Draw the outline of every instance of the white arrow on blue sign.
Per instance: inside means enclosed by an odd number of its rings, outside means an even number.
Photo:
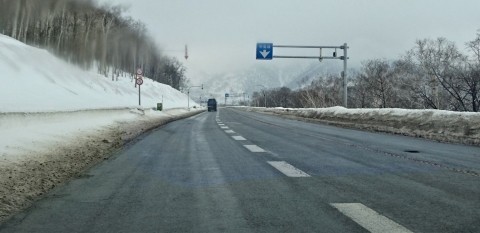
[[[257,43],[256,55],[256,59],[259,60],[272,60],[273,56],[273,44],[271,43]]]

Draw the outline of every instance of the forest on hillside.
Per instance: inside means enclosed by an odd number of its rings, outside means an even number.
[[[434,109],[479,112],[480,108],[480,29],[475,38],[465,44],[465,52],[461,51],[457,45],[445,38],[417,40],[413,48],[406,52],[404,56],[394,60],[380,59],[374,59],[363,61],[360,70],[349,70],[348,83],[348,108],[395,108],[418,109]],[[275,107],[310,108],[318,108],[342,105],[343,80],[339,74],[318,76],[310,83],[306,83],[305,87],[295,90],[285,87],[266,89],[254,93],[249,104],[253,106],[260,106]]]
[[[149,36],[144,24],[129,17],[121,16],[125,10],[122,6],[108,5],[99,6],[94,0],[0,0],[0,33],[11,37],[30,45],[47,49],[60,57],[85,69],[97,69],[100,74],[111,76],[112,80],[118,80],[119,75],[126,73],[134,74],[137,68],[143,68],[145,76],[180,90],[186,84],[185,69],[181,63],[175,59],[161,54],[160,50]]]

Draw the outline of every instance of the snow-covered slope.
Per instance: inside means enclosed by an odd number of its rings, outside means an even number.
[[[85,71],[54,56],[47,51],[26,45],[11,38],[0,34],[0,113],[13,112],[51,112],[96,109],[104,109],[134,107],[138,107],[138,91],[135,87],[130,77],[121,77],[115,82],[110,79],[92,72]],[[147,108],[154,107],[164,99],[164,108],[187,107],[187,96],[169,86],[146,79],[141,88],[142,94],[142,107]]]
[[[92,72],[85,71],[54,56],[47,51],[26,45],[11,38],[0,34],[0,165],[8,161],[15,161],[19,159],[30,159],[41,150],[50,150],[60,144],[67,143],[82,134],[89,133],[128,122],[171,117],[187,112],[187,96],[169,86],[146,79],[142,88],[142,104],[141,109],[153,108],[164,99],[164,112],[138,111],[138,91],[129,77],[120,77],[118,82]],[[191,99],[191,107],[195,104]]]

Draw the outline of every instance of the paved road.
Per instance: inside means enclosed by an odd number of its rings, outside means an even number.
[[[81,178],[55,190],[29,210],[16,216],[0,228],[0,232],[480,232],[480,148],[437,143],[424,140],[392,135],[370,133],[296,121],[232,109],[221,109],[216,113],[205,113],[164,126],[133,143],[106,162],[95,167]]]

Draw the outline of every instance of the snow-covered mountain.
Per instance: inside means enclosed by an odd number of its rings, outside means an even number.
[[[225,93],[245,93],[250,94],[263,88],[288,87],[292,89],[297,89],[309,84],[314,78],[324,75],[334,73],[339,73],[343,67],[339,63],[325,62],[320,63],[317,61],[307,61],[295,65],[285,66],[269,65],[264,63],[255,65],[247,69],[236,72],[212,75],[205,82],[205,92],[210,93],[210,95],[222,98]]]

